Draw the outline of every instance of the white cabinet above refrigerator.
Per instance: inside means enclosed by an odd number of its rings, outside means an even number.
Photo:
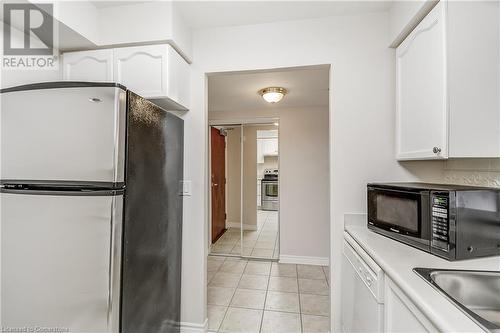
[[[125,85],[129,89],[153,102],[166,110],[176,110],[185,111],[189,109],[189,88],[190,78],[189,65],[169,44],[161,44],[157,45],[150,45],[98,50],[71,52],[63,54],[63,74],[65,80],[73,81],[115,82]]]

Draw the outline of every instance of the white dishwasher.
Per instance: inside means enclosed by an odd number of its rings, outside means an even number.
[[[342,322],[342,329],[344,333],[370,333],[383,332],[383,319],[384,315],[383,311],[384,279],[384,272],[356,242],[352,237],[345,232],[344,236],[342,266],[342,314],[341,318]]]

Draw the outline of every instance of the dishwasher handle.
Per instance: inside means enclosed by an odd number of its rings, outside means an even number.
[[[344,243],[343,250],[344,254],[353,268],[377,301],[378,303],[383,303],[384,288],[384,276],[383,272],[378,265],[372,269],[373,263],[367,264],[348,241],[344,239]],[[365,252],[361,255],[367,255]],[[358,249],[359,252],[363,250]]]

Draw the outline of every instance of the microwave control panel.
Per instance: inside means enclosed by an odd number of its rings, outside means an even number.
[[[448,194],[444,193],[434,193],[431,197],[431,214],[432,234],[431,247],[438,248],[444,251],[449,251],[449,198]]]

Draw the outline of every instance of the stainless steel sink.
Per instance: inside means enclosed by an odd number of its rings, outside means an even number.
[[[500,272],[486,271],[451,270],[424,268],[414,268],[413,270],[426,281],[451,301],[455,305],[484,329],[491,332],[500,332]]]

